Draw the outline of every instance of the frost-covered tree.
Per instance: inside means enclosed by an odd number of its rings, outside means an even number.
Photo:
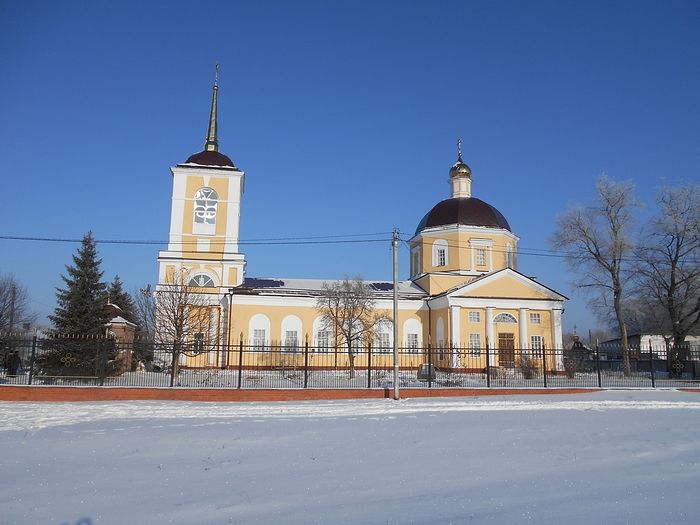
[[[631,374],[626,322],[623,305],[623,294],[627,276],[626,269],[634,248],[632,237],[633,212],[637,205],[632,184],[628,182],[617,182],[603,175],[596,182],[596,200],[590,205],[573,207],[557,218],[556,230],[550,241],[553,247],[566,253],[567,262],[574,273],[578,274],[577,287],[589,291],[593,302],[611,306],[616,319],[622,342],[623,369],[626,376]]]
[[[636,291],[640,301],[647,305],[645,312],[653,312],[655,319],[672,338],[674,348],[680,350],[684,345],[686,335],[700,331],[700,187],[695,184],[662,188],[657,198],[658,212],[651,220],[636,253],[635,277]]]
[[[9,274],[0,276],[0,333],[17,332],[24,329],[25,325],[33,323],[36,319],[36,314],[32,312],[29,303],[29,294],[26,287],[17,281],[13,275]]]
[[[359,277],[351,280],[347,278],[341,281],[323,283],[321,295],[317,300],[316,309],[320,313],[324,327],[337,334],[336,344],[344,344],[347,350],[350,368],[350,377],[355,378],[355,370],[354,366],[355,354],[359,342],[370,340],[380,324],[387,322],[387,318],[376,311],[371,288]]]

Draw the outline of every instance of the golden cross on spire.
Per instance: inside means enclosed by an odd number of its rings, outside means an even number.
[[[219,65],[218,61],[216,62],[215,63],[215,81],[214,85],[217,86],[218,86],[219,67]]]
[[[459,137],[457,141],[458,153],[458,162],[463,162],[462,157],[462,139],[460,138]]]

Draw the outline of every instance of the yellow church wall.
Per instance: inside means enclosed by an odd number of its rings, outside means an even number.
[[[471,297],[491,297],[506,298],[529,299],[549,299],[549,296],[532,288],[523,283],[519,282],[512,278],[504,276],[496,280],[480,286],[472,288],[464,292],[464,296]]]
[[[346,349],[341,346],[340,342],[328,352],[320,351],[314,347],[313,323],[320,315],[315,305],[299,306],[261,304],[257,305],[243,305],[234,303],[231,315],[231,331],[230,340],[232,353],[236,355],[239,349],[238,345],[243,342],[243,365],[250,368],[261,367],[277,367],[291,368],[304,366],[305,358],[303,349],[308,335],[309,353],[309,367],[349,367],[349,357]],[[401,367],[416,367],[425,361],[422,350],[426,343],[422,339],[426,334],[427,313],[419,310],[419,304],[414,311],[402,309],[399,314],[399,347],[403,347],[403,323],[409,319],[417,319],[424,328],[419,343],[421,348],[415,353],[409,353],[404,349],[400,350],[399,361]],[[270,330],[268,336],[270,351],[262,352],[254,352],[252,346],[253,342],[249,327],[251,318],[257,314],[264,314],[270,320]],[[299,318],[301,322],[301,330],[299,342],[300,351],[295,353],[285,351],[283,345],[282,322],[289,314]],[[355,366],[366,368],[369,356],[373,368],[393,368],[393,352],[384,353],[380,350],[374,349],[371,356],[367,355],[365,344],[357,353],[355,359]],[[378,310],[379,313],[391,318],[391,310]],[[236,362],[227,364],[237,366],[238,362],[235,356]]]
[[[471,271],[483,273],[489,272],[491,268],[495,271],[508,266],[507,246],[512,245],[514,257],[514,267],[516,267],[517,241],[511,237],[504,234],[483,232],[478,234],[453,231],[422,236],[419,242],[413,244],[412,246],[421,245],[421,273],[440,271]],[[490,248],[485,246],[487,253],[486,264],[482,265],[472,264],[472,246],[470,241],[484,241],[491,244]],[[447,240],[447,264],[443,266],[433,266],[433,245],[438,240]],[[489,252],[492,260],[489,265]]]
[[[182,237],[183,245],[183,257],[193,259],[210,259],[223,257],[224,245],[225,240],[228,209],[228,203],[225,197],[228,195],[230,179],[226,177],[211,177],[207,185],[203,176],[197,175],[191,175],[187,177],[186,188],[186,196],[183,208]],[[193,235],[194,194],[203,187],[213,188],[219,196],[216,215],[215,231],[214,235]],[[202,252],[197,250],[197,239],[210,241],[209,250]]]
[[[466,282],[470,281],[474,277],[461,275],[450,275],[428,274],[415,281],[418,285],[431,295],[436,295],[444,292]]]

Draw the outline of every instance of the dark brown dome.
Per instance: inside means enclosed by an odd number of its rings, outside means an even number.
[[[205,150],[192,155],[187,159],[186,163],[191,163],[208,166],[225,166],[237,168],[229,157],[217,151],[211,151]]]
[[[510,231],[510,227],[506,219],[496,208],[477,198],[452,198],[444,200],[436,205],[423,217],[414,233],[418,234],[426,228],[451,225],[477,226],[504,229]]]

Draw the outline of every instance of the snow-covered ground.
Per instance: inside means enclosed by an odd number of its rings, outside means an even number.
[[[700,478],[700,395],[658,389],[654,391],[609,391],[583,395],[484,397],[472,398],[261,403],[114,402],[110,403],[0,403],[0,523],[61,525],[274,523],[279,524],[417,524],[506,523],[569,524],[609,523],[659,524],[700,523],[700,509],[696,501]]]

